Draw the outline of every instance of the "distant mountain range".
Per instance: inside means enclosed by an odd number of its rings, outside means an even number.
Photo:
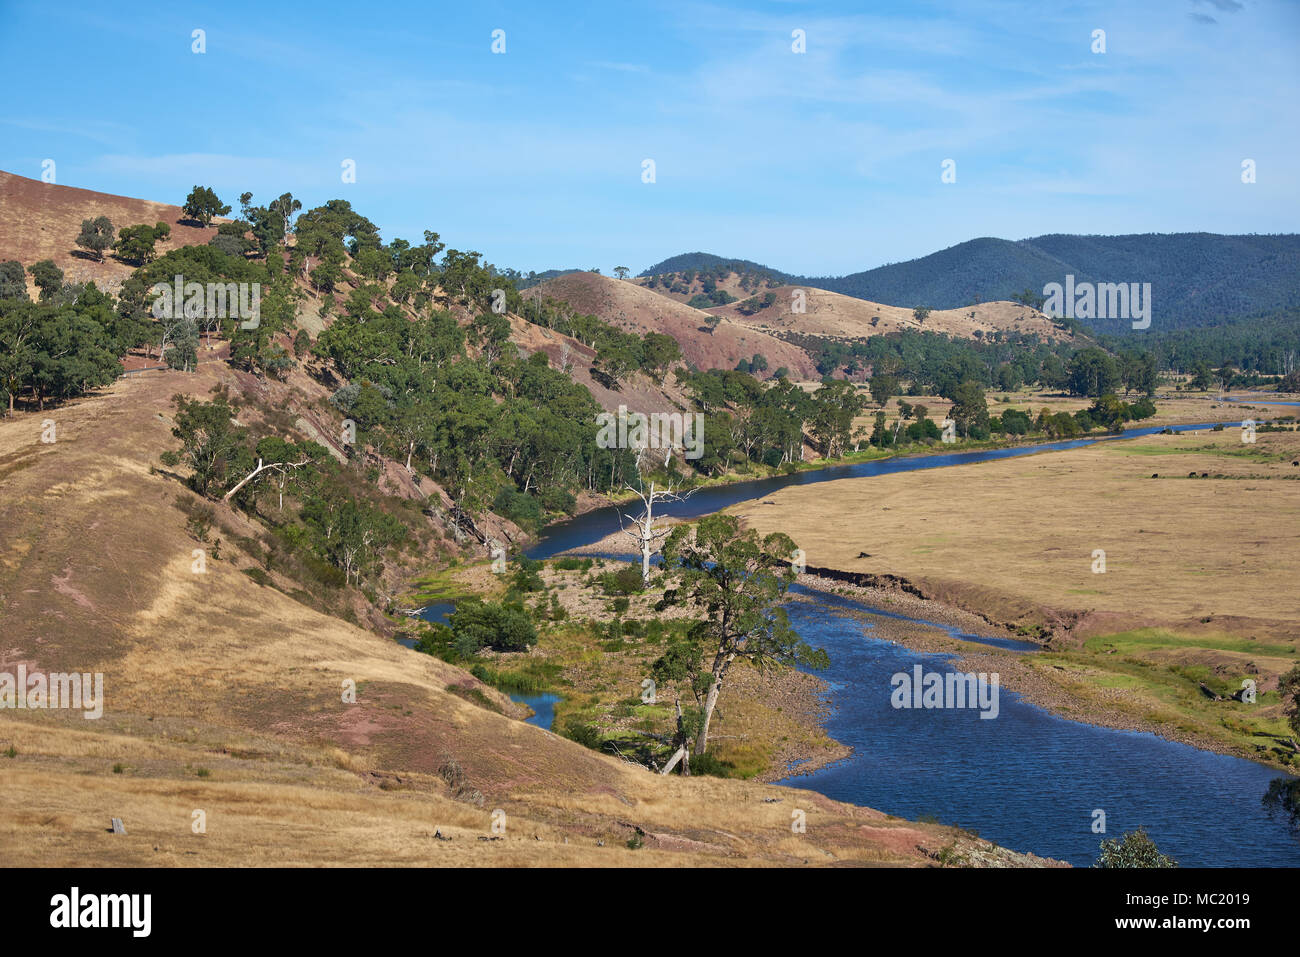
[[[689,270],[726,268],[768,274],[788,284],[802,283],[862,299],[903,306],[922,305],[938,309],[958,308],[976,301],[1004,300],[1027,289],[1040,295],[1048,283],[1064,283],[1068,274],[1078,283],[1151,283],[1153,329],[1165,330],[1217,325],[1232,319],[1300,308],[1300,234],[1230,236],[1205,233],[1150,234],[1113,236],[1049,235],[1018,241],[989,238],[974,239],[923,257],[838,277],[799,276],[747,260],[730,258],[699,252],[673,256],[643,271],[642,276]],[[1084,322],[1101,333],[1123,333],[1132,329],[1127,319],[1091,319]]]

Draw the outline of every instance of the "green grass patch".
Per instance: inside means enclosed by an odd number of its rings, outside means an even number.
[[[1247,654],[1288,658],[1296,655],[1296,650],[1290,646],[1267,643],[1224,635],[1182,636],[1166,629],[1156,628],[1146,628],[1091,638],[1084,643],[1084,650],[1096,653],[1114,649],[1120,655],[1132,655],[1159,649],[1172,648],[1191,650],[1206,649]]]

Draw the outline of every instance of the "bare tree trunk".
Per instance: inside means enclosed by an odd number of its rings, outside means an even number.
[[[306,459],[298,463],[272,463],[264,466],[263,460],[259,458],[257,467],[253,470],[223,496],[223,501],[229,501],[241,488],[254,479],[264,471],[270,469],[279,469],[283,475],[285,469],[297,468],[307,464],[310,460]]]
[[[711,721],[725,676],[731,662],[735,657],[734,653],[729,653],[722,660],[720,669],[715,663],[714,679],[707,693],[703,708],[703,719],[700,733],[695,742],[694,753],[701,756],[706,753],[708,734]]]
[[[669,774],[679,761],[685,759],[688,753],[688,749],[684,746],[678,748],[668,762],[661,771],[661,775],[665,775]],[[686,770],[687,765],[683,764],[683,773],[686,774]]]
[[[650,583],[650,559],[651,555],[654,491],[654,483],[651,482],[650,494],[646,500],[646,508],[643,520],[640,524],[642,561],[642,571],[643,585],[648,587]]]
[[[669,774],[676,765],[681,762],[683,776],[690,776],[690,742],[686,736],[682,709],[679,698],[676,702],[677,729],[674,741],[678,746],[676,751],[665,766],[660,772],[663,776]]]

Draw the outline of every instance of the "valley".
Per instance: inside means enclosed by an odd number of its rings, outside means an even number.
[[[1069,735],[1147,732],[1163,740],[1146,757],[1176,776],[1217,755],[1256,762],[1238,795],[1246,841],[1273,840],[1255,793],[1297,766],[1287,685],[1297,651],[1288,587],[1295,576],[1296,430],[1292,379],[1120,346],[1013,301],[946,310],[885,305],[733,271],[648,282],[569,272],[517,291],[510,277],[426,233],[426,245],[380,241],[375,226],[341,200],[305,211],[286,232],[291,195],[201,224],[185,209],[5,177],[0,196],[22,239],[0,248],[10,282],[0,303],[10,414],[0,422],[2,668],[100,674],[105,686],[102,720],[41,709],[0,712],[0,766],[17,813],[5,816],[0,842],[17,863],[191,866],[356,864],[706,866],[1087,864],[1090,844],[952,797],[925,807],[855,776],[874,752],[845,697],[890,700],[871,663],[937,653],[980,673],[999,673],[1013,722],[1042,709]],[[660,561],[707,533],[717,556],[789,541],[798,556],[784,585],[770,555],[749,568],[773,589],[756,634],[772,651],[739,653],[724,686],[702,643],[716,639],[707,592],[715,559]],[[48,240],[102,209],[170,227],[140,263],[122,248],[101,260],[61,252]],[[210,319],[151,301],[183,280],[257,288]],[[618,528],[650,501],[653,568],[644,580]],[[625,413],[693,424],[652,443],[609,423]],[[129,820],[129,842],[103,835],[103,816]],[[1204,806],[1170,803],[1153,829]],[[63,323],[74,344],[65,355],[50,351]],[[689,305],[719,289],[751,297]],[[412,609],[437,605],[436,621],[409,617]],[[528,698],[553,717],[529,723]],[[1258,700],[1231,698],[1249,678]],[[871,722],[909,721],[891,709]]]

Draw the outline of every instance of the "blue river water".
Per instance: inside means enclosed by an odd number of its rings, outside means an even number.
[[[511,694],[509,696],[514,702],[528,705],[535,712],[532,716],[524,720],[528,723],[532,724],[549,731],[554,720],[554,707],[561,700],[559,696],[547,693],[533,695]]]
[[[949,655],[919,653],[871,636],[871,626],[845,613],[855,602],[837,596],[816,604],[797,602],[787,606],[793,626],[804,640],[827,651],[832,665],[818,675],[828,682],[832,713],[826,725],[829,736],[855,749],[851,756],[825,768],[780,782],[910,819],[926,816],[968,828],[1001,845],[1086,866],[1096,861],[1100,840],[1144,826],[1159,848],[1186,866],[1300,866],[1300,842],[1262,808],[1261,797],[1280,772],[1250,761],[1203,751],[1146,733],[1111,730],[1060,718],[999,687],[997,718],[985,719],[973,708],[896,709],[891,702],[892,676],[921,664],[926,671],[952,672]],[[1096,810],[1105,812],[1105,835],[1092,832]]]
[[[811,645],[827,649],[832,665],[820,674],[828,683],[829,735],[855,750],[846,760],[781,783],[908,818],[929,816],[973,830],[1001,845],[1086,866],[1096,860],[1100,841],[1143,825],[1161,850],[1186,866],[1300,866],[1300,841],[1262,808],[1261,797],[1280,772],[1247,760],[1207,752],[1141,732],[1116,731],[1067,720],[1025,702],[1013,692],[1000,688],[998,717],[983,720],[976,709],[894,709],[891,677],[920,665],[927,671],[951,672],[951,656],[919,653],[871,636],[871,625],[849,615],[854,606],[882,616],[902,615],[820,592],[815,603],[793,602],[786,606],[797,631]],[[789,486],[942,467],[1052,451],[1162,432],[1155,426],[1108,436],[1013,448],[883,460],[703,489],[683,502],[666,504],[663,514],[692,518]],[[618,528],[618,510],[611,506],[553,526],[526,554],[541,559],[596,542]],[[1034,646],[1011,639],[978,638],[932,622],[957,637],[1029,654]],[[531,722],[549,728],[554,703],[523,698],[538,712]],[[1105,833],[1094,833],[1095,811],[1105,812]],[[1210,423],[1176,427],[1175,431],[1209,428]]]

